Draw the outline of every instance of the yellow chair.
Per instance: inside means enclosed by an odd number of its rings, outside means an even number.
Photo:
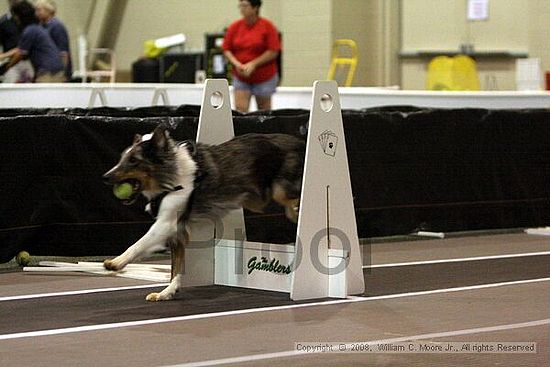
[[[344,86],[349,87],[352,85],[353,79],[357,64],[358,60],[358,55],[357,46],[354,40],[348,39],[339,39],[334,42],[332,50],[332,58],[330,67],[328,73],[327,80],[334,80],[337,69],[341,67],[349,66]],[[345,56],[340,53],[344,50],[347,48],[350,56]]]
[[[476,63],[471,57],[464,55],[458,55],[453,57],[443,56],[439,56],[432,59],[428,66],[427,89],[434,91],[480,91],[480,85]]]

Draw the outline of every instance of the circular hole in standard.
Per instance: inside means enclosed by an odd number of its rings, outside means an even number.
[[[323,111],[328,112],[331,110],[334,104],[332,96],[328,94],[324,94],[321,98],[320,103],[320,105]]]
[[[224,101],[223,96],[221,92],[217,91],[218,92],[215,92],[211,95],[210,100],[211,105],[216,109],[220,108],[223,104]]]

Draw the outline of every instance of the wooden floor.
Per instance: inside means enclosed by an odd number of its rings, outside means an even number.
[[[550,237],[519,234],[498,235],[370,244],[363,247],[364,269],[366,291],[364,295],[341,300],[325,299],[299,303],[290,301],[287,294],[214,286],[190,288],[179,294],[175,301],[148,304],[144,299],[146,294],[162,287],[145,281],[74,273],[52,274],[29,273],[18,271],[0,273],[0,366],[209,366],[216,365],[239,366],[517,366],[545,366],[550,356]],[[491,342],[532,342],[537,344],[537,353],[524,354],[488,353],[299,353],[294,343],[331,343],[372,342],[376,345],[391,345],[405,341],[435,346],[454,341],[480,345]]]

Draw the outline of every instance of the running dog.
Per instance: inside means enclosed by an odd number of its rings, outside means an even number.
[[[168,125],[160,124],[151,134],[136,135],[132,145],[123,151],[119,162],[103,176],[105,183],[112,185],[128,183],[132,185],[132,195],[123,202],[127,205],[133,204],[140,194],[150,200],[145,209],[155,217],[155,222],[144,236],[119,256],[104,262],[104,267],[109,270],[121,271],[128,263],[156,252],[171,249],[171,283],[159,293],[151,293],[145,298],[149,301],[171,300],[179,289],[184,268],[184,256],[185,246],[190,240],[189,228],[193,221],[200,218],[220,218],[231,210],[243,207],[255,212],[261,212],[272,200],[284,207],[286,216],[292,221],[297,222],[305,148],[305,143],[296,137],[282,134],[245,134],[218,145],[209,145],[187,141],[178,143],[170,137]]]

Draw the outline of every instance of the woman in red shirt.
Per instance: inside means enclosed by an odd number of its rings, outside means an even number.
[[[271,109],[271,97],[274,92],[279,81],[278,70],[276,60],[281,48],[279,37],[276,27],[268,20],[259,16],[259,12],[261,5],[261,0],[239,0],[239,7],[243,18],[231,24],[226,32],[223,45],[224,55],[233,66],[233,84],[236,109],[241,112],[248,112],[251,98],[253,94],[259,110],[266,110]]]

